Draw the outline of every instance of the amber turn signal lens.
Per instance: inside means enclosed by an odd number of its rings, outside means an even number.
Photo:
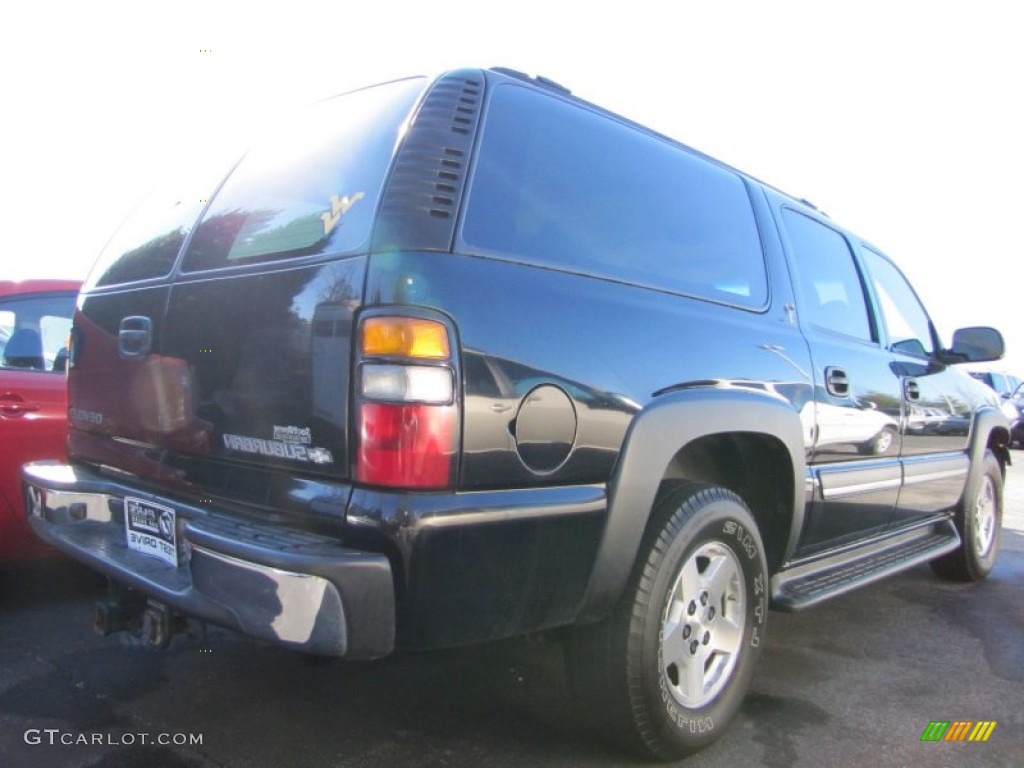
[[[447,331],[444,325],[436,321],[407,317],[371,317],[365,319],[362,325],[361,350],[363,355],[372,356],[395,356],[424,359],[447,359],[450,355]]]

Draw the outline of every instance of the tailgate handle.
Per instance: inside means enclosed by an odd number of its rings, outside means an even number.
[[[152,344],[152,323],[149,317],[141,316],[130,316],[121,319],[118,336],[118,353],[123,358],[135,358],[144,357],[149,354]]]

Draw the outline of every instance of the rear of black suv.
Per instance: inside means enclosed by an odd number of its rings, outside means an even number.
[[[32,512],[41,535],[125,585],[182,612],[312,652],[361,658],[387,654],[394,645],[394,582],[387,554],[347,546],[344,528],[353,483],[377,457],[366,440],[354,451],[351,438],[361,414],[351,410],[356,330],[375,215],[400,133],[427,84],[411,79],[321,102],[292,131],[249,152],[219,186],[161,190],[143,204],[109,243],[89,278],[74,325],[69,368],[71,466],[33,469]],[[427,362],[436,379],[447,379],[448,444],[432,464],[453,463],[454,372],[447,354]],[[116,603],[100,618],[121,629],[123,607]],[[445,488],[450,477],[435,467],[428,483]]]

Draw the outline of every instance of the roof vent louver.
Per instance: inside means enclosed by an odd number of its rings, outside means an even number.
[[[384,192],[373,240],[373,250],[450,250],[454,236],[455,217],[465,186],[467,165],[477,127],[484,84],[482,73],[475,71],[456,71],[441,77],[430,89],[419,109],[400,148]]]

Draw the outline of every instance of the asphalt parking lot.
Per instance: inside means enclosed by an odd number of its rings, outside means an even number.
[[[118,637],[101,638],[91,631],[92,605],[104,592],[103,580],[69,562],[0,569],[0,762],[6,766],[375,766],[496,766],[623,766],[644,764],[608,746],[576,724],[557,643],[529,640],[440,653],[400,656],[370,664],[315,661],[211,628],[206,637],[181,636],[163,653],[128,646]],[[751,693],[739,717],[721,741],[683,765],[706,766],[1021,766],[1024,760],[1024,454],[1016,451],[1007,488],[1002,551],[994,574],[984,584],[967,586],[938,581],[927,565],[801,614],[771,614],[768,640]],[[931,721],[996,721],[988,742],[921,742],[921,736]]]

